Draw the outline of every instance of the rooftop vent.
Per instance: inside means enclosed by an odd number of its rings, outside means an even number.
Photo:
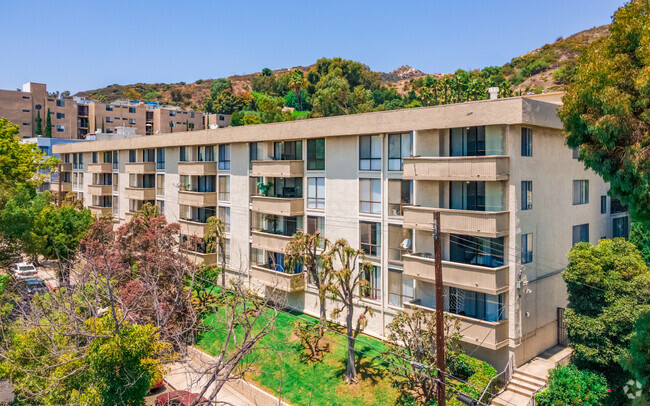
[[[489,89],[488,87],[489,99],[491,100],[496,99],[498,98],[499,88],[500,87],[490,87]]]

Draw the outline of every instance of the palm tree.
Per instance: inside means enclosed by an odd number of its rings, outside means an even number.
[[[147,222],[152,219],[160,217],[160,207],[151,203],[147,202],[137,211],[133,214],[133,218],[139,218]]]
[[[301,89],[304,84],[304,73],[299,69],[294,69],[289,79],[289,85],[293,90],[296,95],[298,102],[298,110],[302,111],[302,106],[300,94]]]
[[[329,240],[321,236],[318,231],[313,234],[308,234],[298,231],[292,238],[285,249],[285,259],[287,264],[287,268],[292,269],[297,265],[302,265],[309,276],[314,283],[318,291],[320,310],[320,321],[321,327],[326,322],[327,318],[326,311],[327,287],[329,279],[329,273],[327,268],[319,269],[323,259],[323,254],[329,247]]]
[[[452,75],[445,75],[443,79],[442,83],[444,87],[444,93],[445,99],[444,104],[449,104],[451,101],[452,97],[451,93],[453,92],[453,80],[451,76]]]
[[[219,252],[221,255],[221,264],[222,286],[225,286],[225,271],[226,263],[225,242],[226,238],[225,231],[225,225],[221,218],[214,216],[208,218],[204,234],[204,241],[206,245],[206,252],[210,253]]]

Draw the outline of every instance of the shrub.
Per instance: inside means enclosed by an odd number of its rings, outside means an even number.
[[[580,370],[572,364],[564,366],[559,366],[550,371],[548,382],[548,388],[538,393],[535,398],[536,404],[540,406],[580,405],[583,406],[599,406],[603,404],[608,395],[607,383],[605,379],[602,375],[586,370]]]

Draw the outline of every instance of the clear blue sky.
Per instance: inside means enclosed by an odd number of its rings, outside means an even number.
[[[458,68],[471,69],[504,64],[514,57],[576,32],[610,22],[613,12],[626,2],[622,0],[521,0],[337,1],[246,1],[87,0],[81,1],[66,0],[20,1],[2,0],[0,34],[3,39],[3,60],[0,66],[0,89],[15,89],[27,81],[46,82],[50,90],[69,90],[73,92],[101,87],[114,83],[125,84],[140,82],[185,82],[260,71],[265,66],[273,69],[311,64],[321,57],[338,56],[363,62],[374,70],[388,72],[401,65],[409,65],[428,73],[451,72]]]

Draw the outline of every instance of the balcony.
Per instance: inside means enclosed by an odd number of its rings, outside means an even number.
[[[125,222],[127,222],[131,221],[135,213],[133,212],[126,212],[125,215]]]
[[[180,250],[185,254],[189,261],[197,265],[203,262],[207,266],[218,265],[218,255],[215,253],[204,253],[193,251],[182,249],[184,250]]]
[[[446,286],[450,286],[473,290],[491,294],[499,294],[508,291],[509,287],[509,266],[505,265],[494,268],[477,265],[465,264],[442,260],[443,284]],[[433,258],[410,254],[405,254],[403,257],[403,276],[418,280],[432,283],[435,282],[435,262]]]
[[[205,223],[194,221],[184,219],[180,219],[179,222],[181,226],[181,233],[185,235],[195,235],[200,237],[204,236],[207,224]]]
[[[152,188],[147,188],[125,187],[125,196],[127,199],[140,200],[155,200],[156,196],[155,188],[151,187]]]
[[[72,170],[72,163],[61,163],[61,172],[71,172]]]
[[[454,317],[460,320],[460,330],[463,331],[461,341],[466,343],[475,345],[492,350],[497,350],[508,345],[508,320],[503,320],[495,322],[491,322],[453,314]],[[410,302],[404,302],[406,311],[412,311],[416,309],[420,309],[426,312],[435,312],[434,308],[423,306],[418,298]]]
[[[418,230],[433,232],[433,219],[435,210],[440,212],[440,224],[441,232],[489,237],[500,237],[508,234],[509,230],[509,212],[505,211],[494,212],[446,209],[441,209],[417,206],[403,206],[404,218],[404,228],[410,228]]]
[[[141,174],[156,173],[155,162],[129,162],[125,164],[125,172],[131,174]]]
[[[212,162],[198,161],[193,161],[189,162],[178,162],[178,175],[192,175],[196,176],[217,175],[217,163],[213,161]]]
[[[252,247],[257,249],[261,249],[274,252],[278,252],[283,253],[287,245],[292,237],[276,234],[259,231],[252,231]]]
[[[507,180],[509,175],[509,156],[462,156],[460,157],[422,157],[404,158],[404,179],[419,180],[462,181],[494,181]]]
[[[216,206],[217,202],[217,192],[205,192],[183,191],[179,191],[178,197],[178,201],[180,205],[184,205],[196,207],[203,207]]]
[[[251,266],[251,277],[253,281],[269,287],[273,289],[285,292],[293,292],[304,291],[305,287],[305,277],[304,272],[296,274],[283,273],[275,270],[256,265]]]
[[[300,160],[265,160],[261,161],[252,161],[252,176],[257,177],[280,177],[284,178],[297,177],[304,177],[304,161]]]
[[[112,195],[112,185],[96,185],[92,184],[88,186],[88,194],[98,196],[105,196]]]
[[[61,182],[61,191],[62,193],[71,192],[72,190],[72,183],[70,182]],[[50,191],[53,193],[58,193],[59,189],[59,185],[57,181],[54,183],[50,184]]]
[[[87,167],[87,172],[90,173],[112,173],[112,163],[90,163]]]
[[[252,211],[273,215],[286,216],[299,216],[304,214],[304,198],[287,198],[263,196],[252,196]]]
[[[93,206],[89,206],[92,215],[98,217],[103,215],[110,214],[112,215],[112,207]]]

